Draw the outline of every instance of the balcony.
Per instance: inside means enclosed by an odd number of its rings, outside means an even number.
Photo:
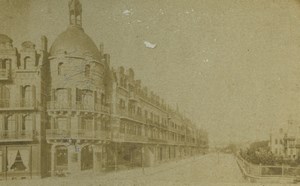
[[[148,142],[148,138],[146,136],[138,135],[129,134],[123,133],[118,133],[116,137],[115,135],[113,140],[115,141],[124,142],[140,143],[144,143]]]
[[[2,142],[7,141],[11,142],[18,141],[33,141],[35,139],[36,133],[36,132],[32,130],[30,131],[11,131],[3,130],[5,131],[0,131],[0,141]]]
[[[139,101],[138,100],[138,96],[133,92],[130,92],[129,95],[129,100],[135,102]]]
[[[68,103],[64,103],[55,101],[51,101],[47,103],[47,109],[50,110],[68,110],[72,108],[70,104]]]
[[[121,118],[122,118],[130,120],[134,120],[138,122],[145,123],[146,123],[146,119],[141,115],[136,114],[128,111],[125,109],[118,108],[117,111],[117,115]]]
[[[10,80],[10,69],[0,69],[0,80]]]
[[[90,130],[78,129],[79,130],[71,131],[71,134],[72,138],[81,139],[94,139],[95,137],[95,135],[94,131]]]
[[[107,139],[111,139],[111,132],[110,131],[96,130],[95,133],[95,138],[98,139],[103,140]]]
[[[75,130],[56,129],[47,129],[46,132],[46,138],[49,140],[60,140],[79,139],[85,139],[102,140],[109,139],[110,137],[110,132],[108,131],[101,131],[95,130],[97,131],[81,129]]]
[[[39,102],[38,101],[28,100],[22,99],[17,101],[11,102],[9,101],[11,100],[3,99],[1,100],[0,101],[0,111],[18,110],[33,110],[38,108]]]
[[[99,104],[89,104],[81,102],[76,102],[76,104],[71,104],[68,102],[61,102],[55,101],[51,101],[47,103],[47,106],[48,110],[53,111],[64,111],[70,110],[88,112],[100,112],[109,113],[109,107]]]
[[[100,104],[96,104],[95,106],[95,110],[99,112],[109,113],[110,112],[110,108],[107,106],[102,105]]]
[[[166,144],[169,142],[166,140],[161,139],[150,137],[148,138],[149,142],[155,143],[159,143]]]
[[[3,100],[0,100],[0,109],[3,108],[8,108],[9,106],[9,100],[5,100],[7,99]]]
[[[140,135],[124,134],[124,141],[127,142],[134,142],[141,143],[145,142],[144,143],[148,141],[147,138],[147,137]]]
[[[69,130],[57,129],[49,129],[47,130],[46,131],[46,138],[49,139],[70,139],[71,137],[71,132]]]
[[[129,112],[127,116],[132,119],[143,123],[146,123],[146,119],[141,115],[139,115],[132,113]]]

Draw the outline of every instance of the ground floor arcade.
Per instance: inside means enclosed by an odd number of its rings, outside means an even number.
[[[58,143],[51,144],[50,154],[50,168],[51,176],[61,176],[87,170],[98,171],[108,171],[124,169],[128,169],[136,167],[148,167],[165,162],[183,158],[186,157],[195,155],[199,152],[195,147],[181,146],[177,145],[157,144],[130,143],[120,142],[102,142],[100,143],[84,143],[80,144]]]

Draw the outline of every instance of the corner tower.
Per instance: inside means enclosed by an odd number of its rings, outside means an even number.
[[[101,144],[103,140],[106,140],[109,133],[103,131],[108,130],[109,120],[109,108],[107,104],[105,84],[105,76],[107,69],[105,57],[98,49],[94,42],[84,31],[82,27],[82,7],[79,0],[71,0],[69,3],[69,17],[70,23],[66,30],[57,37],[51,47],[49,56],[51,83],[51,90],[47,110],[50,120],[46,137],[48,142],[51,146],[51,171],[53,176],[58,171],[58,167],[63,167],[64,171],[75,172],[87,169],[94,169],[99,166],[95,156],[96,151],[93,144]],[[56,160],[59,156],[60,160]]]

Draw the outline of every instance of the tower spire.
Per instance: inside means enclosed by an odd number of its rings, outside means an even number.
[[[69,3],[69,17],[70,25],[80,26],[81,28],[82,24],[82,6],[79,0],[70,0]]]

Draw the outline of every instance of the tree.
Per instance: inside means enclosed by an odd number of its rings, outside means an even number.
[[[259,141],[261,142],[256,142],[251,144],[249,148],[243,151],[241,151],[240,155],[246,160],[250,162],[255,164],[270,165],[274,165],[276,161],[276,159],[275,157],[270,150],[270,149],[268,145],[268,141]]]

